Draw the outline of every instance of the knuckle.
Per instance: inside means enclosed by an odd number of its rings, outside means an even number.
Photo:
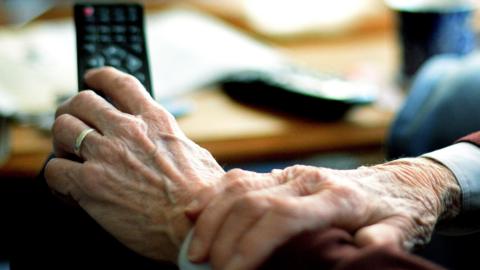
[[[131,88],[138,87],[138,83],[136,79],[132,75],[126,74],[122,74],[115,78],[114,83],[118,88],[122,89],[126,89]]]
[[[147,124],[142,120],[137,117],[133,116],[124,116],[123,120],[120,122],[124,122],[120,124],[121,127],[119,131],[119,136],[124,139],[126,144],[131,147],[135,147],[143,150],[149,153],[155,152],[156,147],[150,138],[149,133],[149,128]]]
[[[82,91],[75,96],[73,100],[77,102],[83,103],[84,102],[88,102],[97,97],[97,94],[92,90],[85,90],[83,91]]]
[[[148,127],[146,123],[134,117],[128,117],[126,128],[130,135],[136,138],[142,138],[147,136]]]
[[[166,122],[176,122],[176,120],[172,114],[166,110],[162,108],[161,107],[158,114],[161,118],[163,120]]]
[[[290,180],[299,178],[306,173],[310,171],[311,171],[309,166],[301,165],[295,165],[285,169],[283,172],[283,177],[285,177],[288,181]]]
[[[152,108],[150,102],[146,102],[144,107],[146,112],[142,113],[142,117],[147,121],[157,123],[161,128],[164,133],[171,134],[178,134],[180,130],[177,124],[177,122],[173,115],[166,111],[162,109],[158,110]],[[157,106],[154,103],[153,106]]]
[[[225,175],[225,179],[228,180],[237,180],[241,178],[245,175],[245,171],[241,169],[230,169]]]
[[[53,125],[52,126],[52,132],[54,136],[66,129],[70,121],[72,120],[73,116],[69,114],[60,114],[55,120]]]
[[[292,171],[290,172],[297,173],[303,171],[309,168],[308,166],[302,165],[295,165],[293,166],[288,168],[287,170]]]
[[[82,105],[90,103],[94,100],[96,99],[97,95],[94,91],[90,90],[86,90],[82,91],[72,98],[72,99],[69,105],[67,105],[69,109],[73,109],[73,110],[77,108],[82,107]]]
[[[319,190],[322,186],[324,188],[329,187],[331,186],[324,181],[319,181],[319,179],[315,177],[303,177],[301,178],[297,178],[290,182],[290,184],[293,188],[295,190],[298,192],[299,196],[307,196],[312,194]]]

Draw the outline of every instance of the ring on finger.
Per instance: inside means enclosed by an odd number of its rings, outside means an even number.
[[[87,135],[92,132],[96,130],[92,128],[86,128],[77,136],[75,141],[74,150],[75,155],[76,155],[81,158],[81,156],[80,152],[82,144]]]

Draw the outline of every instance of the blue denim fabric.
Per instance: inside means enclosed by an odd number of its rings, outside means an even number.
[[[472,132],[480,130],[480,54],[473,54],[467,57],[441,56],[432,59],[424,65],[415,78],[404,105],[398,114],[391,128],[387,143],[388,158],[396,158],[406,156],[416,156],[450,145],[456,140]]]
[[[434,58],[427,62],[417,74],[404,105],[398,114],[391,128],[387,144],[389,158],[396,158],[404,156],[417,156],[449,145],[459,138],[472,132],[480,130],[480,54],[473,54],[467,57],[447,56],[442,56]],[[471,269],[472,265],[478,265],[478,244],[480,240],[480,234],[452,237],[438,234],[434,234],[432,241],[427,247],[418,253],[424,257],[434,261],[450,269]],[[480,222],[480,216],[475,210],[450,222],[443,229],[450,229],[467,228]]]

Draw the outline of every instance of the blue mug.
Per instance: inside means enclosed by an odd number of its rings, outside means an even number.
[[[401,75],[405,81],[409,81],[414,75],[423,63],[433,56],[443,54],[460,55],[465,55],[471,52],[475,49],[476,38],[472,26],[472,19],[474,11],[473,6],[464,5],[463,6],[435,9],[396,9],[397,13],[398,34],[402,52],[402,70]]]

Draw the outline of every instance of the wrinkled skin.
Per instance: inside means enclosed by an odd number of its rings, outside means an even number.
[[[209,153],[188,139],[179,128],[173,117],[149,97],[145,90],[137,80],[112,68],[103,68],[86,73],[86,83],[109,97],[113,105],[91,91],[84,91],[67,101],[58,109],[53,131],[55,157],[47,165],[44,173],[48,183],[55,192],[70,197],[110,233],[125,245],[140,254],[158,260],[175,262],[180,244],[195,222],[194,238],[190,250],[190,256],[194,262],[210,260],[215,269],[253,269],[278,247],[300,232],[340,226],[353,234],[358,245],[392,243],[401,248],[409,248],[426,243],[438,219],[453,216],[459,211],[460,199],[459,187],[450,171],[441,165],[424,158],[401,160],[372,167],[362,167],[356,170],[343,171],[301,166],[297,166],[264,174],[235,170],[226,173]],[[74,155],[75,138],[89,126],[97,130],[87,135],[80,150],[80,157]]]
[[[214,269],[255,269],[277,248],[299,233],[332,227],[342,228],[352,233],[356,243],[360,246],[385,244],[408,249],[424,244],[429,240],[437,220],[458,214],[460,201],[459,188],[454,177],[448,169],[430,160],[420,158],[401,160],[373,167],[362,167],[356,170],[343,171],[303,166],[295,166],[263,176],[263,181],[273,183],[272,187],[259,189],[254,186],[262,183],[248,172],[238,170],[227,173],[221,186],[210,192],[220,194],[213,199],[204,192],[202,197],[186,211],[192,220],[197,220],[194,235],[189,252],[189,258],[196,263],[209,259]]]
[[[48,184],[57,192],[71,197],[108,231],[128,247],[141,254],[154,259],[175,262],[179,246],[191,226],[184,214],[184,208],[195,198],[198,191],[210,185],[222,177],[224,172],[211,155],[186,137],[177,125],[173,117],[149,97],[140,83],[132,77],[111,68],[92,71],[86,75],[86,83],[111,98],[117,109],[92,91],[83,91],[63,104],[58,110],[53,128],[54,148],[56,157],[47,164],[45,174]],[[97,130],[87,135],[80,149],[81,158],[72,156],[76,136],[87,127],[91,127]]]

